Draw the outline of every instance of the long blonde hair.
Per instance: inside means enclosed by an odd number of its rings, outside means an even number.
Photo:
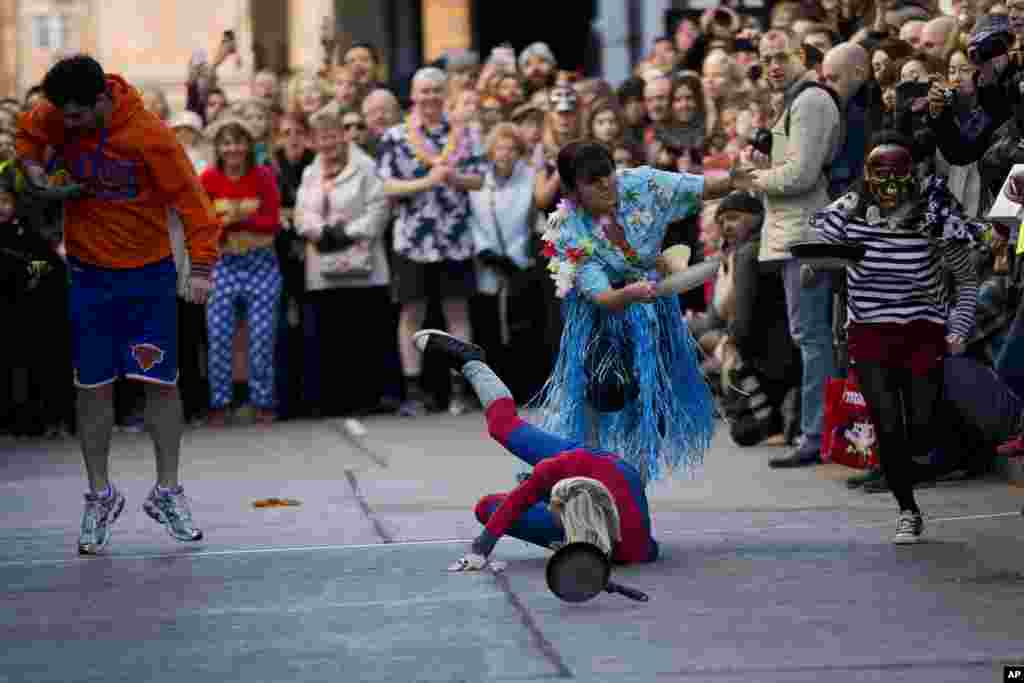
[[[621,541],[621,531],[618,510],[609,490],[598,480],[585,477],[572,477],[558,481],[552,489],[550,500],[552,511],[560,517],[565,531],[566,543],[581,542],[591,543],[600,547],[605,554],[610,556],[615,542]]]

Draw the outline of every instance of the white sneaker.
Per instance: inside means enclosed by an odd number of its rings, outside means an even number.
[[[471,411],[472,407],[465,397],[459,396],[452,396],[449,405],[449,413],[453,416],[459,416],[467,413]]]
[[[893,539],[893,544],[915,544],[920,542],[923,529],[923,518],[919,513],[901,512],[898,520],[896,533]]]
[[[359,420],[352,418],[348,418],[343,421],[344,430],[352,436],[357,437],[362,437],[367,435],[368,431],[364,425]]]

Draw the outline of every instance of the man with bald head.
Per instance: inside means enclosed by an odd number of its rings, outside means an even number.
[[[920,49],[922,29],[927,22],[920,20],[909,20],[904,23],[900,29],[899,34],[899,38],[913,46],[915,50]]]
[[[381,88],[371,91],[364,99],[362,105],[362,112],[369,131],[368,149],[375,151],[378,143],[388,129],[398,124],[401,119],[401,109],[398,99],[390,90]]]
[[[844,138],[842,146],[831,166],[829,177],[829,198],[836,198],[846,193],[862,171],[867,145],[874,131],[881,126],[881,91],[871,77],[870,55],[861,45],[854,43],[841,43],[827,53],[822,64],[822,82],[834,90],[842,102],[844,109]]]
[[[946,58],[947,46],[953,34],[957,29],[957,20],[953,17],[944,15],[931,20],[924,25],[921,31],[919,50],[931,60],[944,62]]]
[[[829,273],[820,273],[806,286],[802,286],[799,261],[793,258],[788,245],[803,238],[809,217],[829,203],[828,180],[824,169],[833,162],[840,146],[842,133],[841,113],[833,97],[820,87],[805,83],[814,72],[805,68],[795,39],[783,31],[771,30],[762,37],[759,50],[765,78],[771,89],[783,97],[783,113],[772,128],[772,145],[768,159],[761,159],[761,169],[753,172],[750,187],[739,187],[765,194],[766,211],[759,259],[765,268],[778,268],[783,280],[791,335],[800,348],[802,364],[801,415],[802,443],[790,455],[770,460],[771,467],[800,467],[820,463],[825,380],[834,374],[831,317],[832,289]]]

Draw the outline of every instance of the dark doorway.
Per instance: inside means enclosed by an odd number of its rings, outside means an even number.
[[[581,71],[586,75],[595,75],[599,70],[599,51],[591,34],[591,25],[596,13],[596,0],[574,0],[570,2],[527,0],[500,2],[493,0],[477,0],[473,5],[473,22],[476,41],[475,46],[484,62],[494,47],[506,41],[512,44],[517,53],[535,41],[546,42],[554,53],[560,69]]]

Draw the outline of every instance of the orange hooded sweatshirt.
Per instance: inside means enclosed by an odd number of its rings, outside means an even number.
[[[50,147],[74,182],[83,184],[91,193],[84,198],[66,201],[64,213],[65,244],[68,255],[92,265],[116,269],[138,268],[170,257],[169,208],[177,211],[183,224],[194,275],[208,276],[217,258],[221,224],[187,156],[172,132],[157,116],[146,110],[139,92],[119,76],[107,74],[107,84],[113,99],[112,113],[105,129],[83,134],[64,130],[62,112],[46,101],[19,117],[15,147],[20,158],[45,164]]]

